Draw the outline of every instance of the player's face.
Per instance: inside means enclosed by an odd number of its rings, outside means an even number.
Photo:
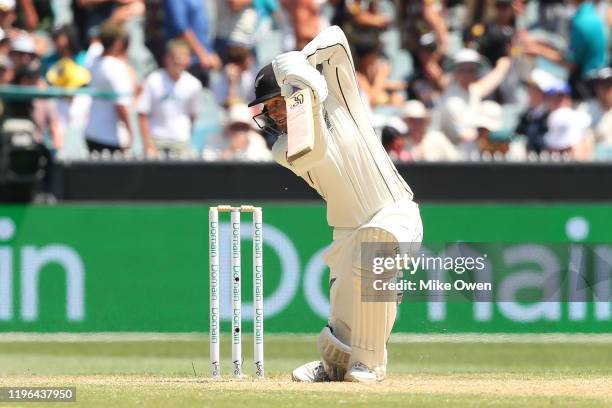
[[[263,102],[268,115],[276,124],[280,130],[286,133],[287,131],[287,120],[285,100],[282,96],[278,96]]]
[[[282,96],[278,96],[263,102],[264,106],[261,113],[257,115],[253,118],[262,132],[273,137],[277,137],[284,133],[287,134],[287,122],[285,101]]]

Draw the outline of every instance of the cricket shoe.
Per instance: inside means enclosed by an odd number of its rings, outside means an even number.
[[[374,383],[378,381],[382,381],[385,377],[382,375],[378,375],[375,371],[370,369],[365,365],[363,363],[357,362],[349,369],[344,378],[345,381],[349,382],[370,383]]]
[[[318,382],[330,382],[331,380],[328,375],[323,366],[322,362],[318,361],[314,361],[302,365],[295,369],[292,373],[292,377],[293,381],[300,382],[307,382],[311,383]]]

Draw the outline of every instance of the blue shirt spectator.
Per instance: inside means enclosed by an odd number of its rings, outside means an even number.
[[[164,22],[167,39],[183,36],[190,29],[207,52],[212,50],[209,34],[208,16],[202,0],[165,0],[165,15]]]
[[[581,3],[571,21],[570,30],[570,43],[567,57],[568,61],[576,65],[576,68],[583,76],[593,70],[604,67],[607,60],[606,49],[607,45],[606,38],[606,30],[603,22],[598,14],[594,4],[590,1],[586,1]]]
[[[186,42],[192,53],[192,64],[188,71],[199,80],[207,88],[209,80],[209,69],[220,69],[221,63],[217,55],[213,50],[211,40],[209,36],[209,23],[204,1],[200,0],[165,0],[164,28],[167,39],[179,38]]]

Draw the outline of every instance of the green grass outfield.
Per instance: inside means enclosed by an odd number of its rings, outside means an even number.
[[[222,346],[224,379],[212,380],[208,378],[208,341],[205,335],[118,334],[108,335],[38,335],[0,334],[0,386],[76,386],[78,402],[50,406],[85,407],[149,407],[196,406],[200,407],[281,406],[318,408],[327,406],[370,407],[400,406],[433,407],[449,406],[468,407],[476,406],[531,407],[537,406],[612,407],[612,336],[550,335],[497,336],[493,335],[416,336],[398,335],[393,337],[389,349],[389,377],[385,382],[369,385],[347,383],[299,384],[290,382],[290,370],[301,363],[316,359],[315,336],[267,334],[266,339],[266,380],[252,380],[252,343],[246,335],[243,344],[245,373],[251,377],[240,380],[228,379],[230,346],[226,341]],[[0,408],[19,405],[0,403]],[[51,405],[28,403],[27,407]]]

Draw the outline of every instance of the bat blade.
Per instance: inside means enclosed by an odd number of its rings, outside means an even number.
[[[312,92],[307,88],[302,90],[297,91],[290,96],[286,98],[288,142],[287,160],[290,163],[307,154],[314,149],[314,122],[312,108]]]

